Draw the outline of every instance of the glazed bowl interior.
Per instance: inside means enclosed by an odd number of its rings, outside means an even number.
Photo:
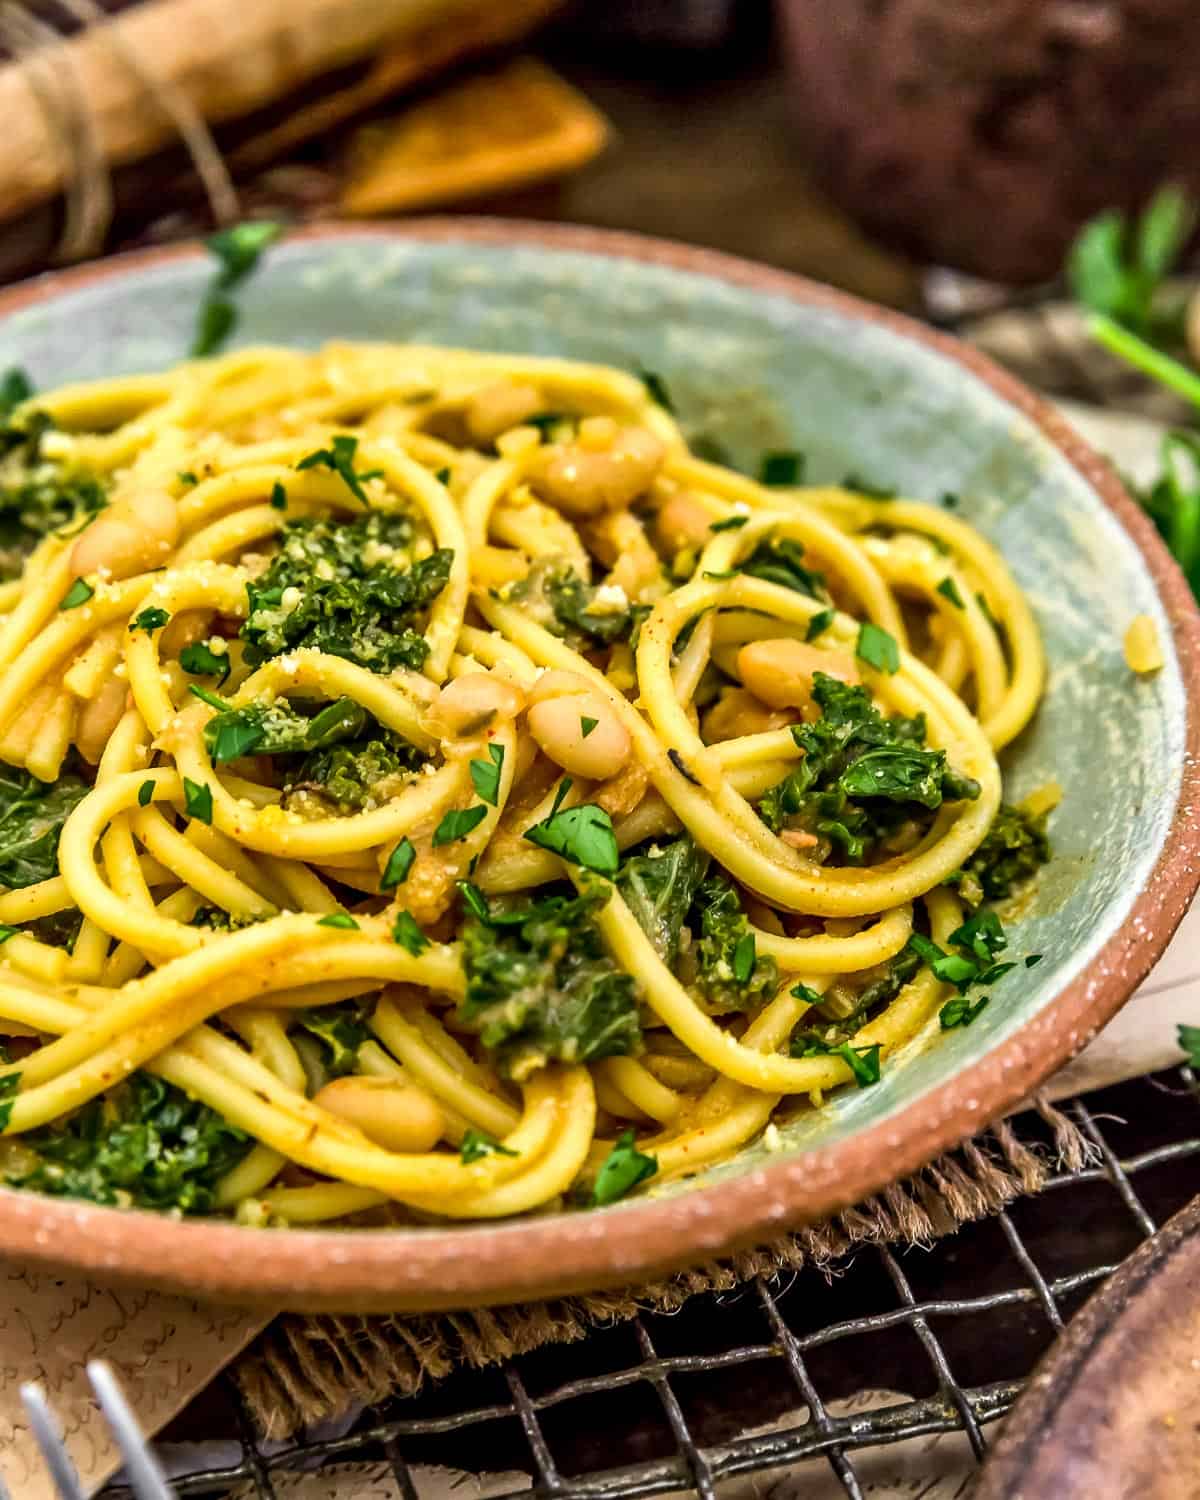
[[[722,445],[736,466],[754,471],[764,449],[802,449],[809,481],[839,481],[849,472],[912,497],[947,504],[997,544],[1032,601],[1050,661],[1049,686],[1035,723],[1002,758],[1010,799],[1056,779],[1065,793],[1052,822],[1054,858],[1012,932],[1015,955],[1043,954],[1037,968],[1018,967],[996,985],[992,1002],[970,1028],[942,1034],[934,1026],[889,1062],[877,1087],[844,1091],[784,1131],[779,1163],[897,1120],[1017,1033],[1045,1031],[1047,1068],[1083,1040],[1087,1014],[1063,1036],[1053,1004],[1121,929],[1164,850],[1180,791],[1188,717],[1185,677],[1146,551],[1160,572],[1167,564],[1144,526],[1136,544],[1085,472],[1032,416],[954,355],[849,301],[782,277],[712,274],[661,263],[528,240],[534,228],[457,239],[453,225],[423,234],[361,230],[294,240],[272,251],[243,292],[236,345],[271,342],[311,348],[331,339],[396,340],[556,355],[657,372],[664,378],[688,437]],[[114,261],[100,277],[68,279],[51,294],[0,311],[0,363],[24,365],[38,385],[167,367],[183,357],[211,267],[202,257]],[[1137,612],[1155,620],[1168,657],[1153,678],[1136,678],[1123,661],[1121,636]],[[766,1163],[764,1149],[752,1145],[730,1163],[655,1190],[655,1198],[697,1193],[717,1181],[754,1173]],[[1128,934],[1143,953],[1117,981],[1127,993],[1180,914],[1166,901],[1161,924]],[[812,1209],[798,1188],[782,1216],[802,1218]],[[965,1117],[941,1139],[960,1138],[981,1122]],[[1017,1094],[1030,1080],[1026,1054],[1014,1074]],[[1002,1086],[983,1090],[993,1102],[1013,1102]]]

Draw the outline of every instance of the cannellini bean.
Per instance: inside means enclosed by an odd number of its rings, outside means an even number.
[[[104,682],[95,696],[81,705],[75,732],[75,743],[84,759],[95,766],[99,763],[101,756],[125,709],[128,695],[127,684],[123,678],[109,677]]]
[[[655,535],[661,547],[668,553],[673,554],[687,547],[697,547],[710,539],[710,524],[713,518],[696,497],[687,490],[678,490],[668,497],[658,511],[655,518]]]
[[[497,437],[543,410],[546,404],[537,389],[530,384],[499,381],[479,389],[469,398],[464,409],[464,419],[468,434],[474,443],[483,446],[493,443]]]
[[[179,537],[179,520],[176,500],[164,491],[148,490],[126,496],[100,515],[81,533],[72,550],[71,566],[77,577],[105,570],[112,578],[124,578],[162,564],[173,549]]]
[[[514,720],[525,705],[524,694],[514,683],[494,673],[477,672],[464,674],[444,686],[429,716],[430,724],[446,738],[462,738],[478,733],[498,720]]]
[[[610,420],[597,418],[581,425],[577,442],[550,445],[539,450],[531,463],[528,480],[537,493],[571,515],[586,516],[627,507],[650,487],[666,455],[663,441],[646,429],[635,427],[620,429],[613,424],[611,440],[600,447],[593,446],[601,435],[608,437],[609,427],[599,432],[589,424]]]
[[[598,694],[568,692],[561,696],[543,698],[530,707],[526,721],[531,735],[548,757],[571,774],[592,780],[606,780],[616,775],[628,762],[632,748],[630,735],[607,701]]]
[[[531,706],[543,701],[568,695],[593,694],[594,689],[590,681],[581,674],[567,670],[549,670],[543,672],[528,691],[527,696],[528,702]]]
[[[791,638],[777,638],[748,643],[738,651],[737,665],[744,687],[762,702],[773,708],[801,708],[810,701],[814,673],[822,672],[851,684],[856,684],[861,680],[853,658],[846,652],[822,649]]]
[[[780,710],[769,709],[755,696],[743,688],[727,688],[704,716],[702,727],[703,739],[710,744],[787,727],[794,719],[794,715]]]
[[[389,1078],[352,1076],[334,1079],[317,1091],[313,1102],[356,1127],[373,1142],[387,1150],[405,1153],[429,1152],[442,1136],[445,1122],[441,1109],[431,1095],[413,1084]]]

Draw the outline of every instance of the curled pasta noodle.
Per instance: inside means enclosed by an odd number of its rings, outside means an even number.
[[[61,387],[16,409],[0,482],[36,471],[68,519],[31,538],[21,577],[0,584],[0,796],[24,832],[16,852],[0,852],[1,1181],[17,1186],[262,1224],[463,1222],[596,1204],[729,1160],[846,1087],[884,1085],[912,1048],[974,1016],[1002,971],[1003,927],[982,901],[1045,858],[1044,816],[1004,806],[997,754],[1034,715],[1046,672],[1033,614],[996,550],[961,518],[906,498],[881,504],[845,488],[770,486],[694,455],[656,388],[621,370],[553,359],[376,343],[242,351],[159,374]],[[106,1133],[151,1144],[113,1183],[86,1153]]]

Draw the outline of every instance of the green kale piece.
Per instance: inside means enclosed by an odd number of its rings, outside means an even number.
[[[634,982],[609,956],[594,918],[609,900],[609,889],[598,881],[579,892],[553,893],[535,902],[490,903],[472,888],[462,934],[466,990],[459,1014],[477,1033],[503,1073],[518,1080],[551,1061],[576,1063],[639,1051],[641,1036]]]
[[[153,1075],[137,1072],[125,1083],[52,1124],[24,1134],[10,1146],[1,1170],[7,1184],[53,1195],[86,1199],[99,1203],[183,1213],[204,1213],[213,1209],[215,1189],[220,1179],[252,1149],[251,1138],[222,1119],[215,1111]]]
[[[982,843],[960,871],[956,872],[947,883],[955,886],[967,905],[973,909],[985,900],[998,901],[1006,899],[1018,888],[1028,882],[1051,857],[1051,846],[1047,831],[1047,812],[1033,816],[1012,805],[1002,804]]]
[[[664,963],[672,967],[679,952],[681,931],[710,864],[709,855],[686,836],[664,846],[652,846],[645,852],[629,856],[622,862],[616,883],[629,908]]]
[[[371,801],[377,787],[388,778],[416,770],[423,761],[419,751],[388,729],[380,728],[371,736],[312,751],[300,763],[287,787],[289,796],[300,789],[318,791],[341,811],[359,811]]]
[[[373,512],[350,521],[300,518],[285,525],[279,551],[261,577],[248,583],[249,614],[241,629],[247,663],[257,665],[286,651],[310,646],[383,674],[401,666],[420,670],[429,648],[417,625],[448,582],[453,553],[443,548],[416,562],[411,559],[415,536],[412,518],[405,513]],[[300,596],[294,608],[283,607],[284,590],[295,588]]]
[[[764,822],[775,832],[789,823],[828,840],[846,863],[860,863],[883,840],[910,821],[927,828],[933,812],[945,801],[972,800],[979,795],[978,783],[947,766],[945,751],[924,749],[926,730],[923,716],[883,718],[865,690],[817,672],[812,692],[823,716],[814,723],[793,726],[792,736],[804,755],[794,771],[764,795],[757,808]]]
[[[0,764],[0,884],[12,889],[25,887],[50,879],[58,874],[57,857],[59,840],[66,818],[90,788],[78,775],[68,772],[51,784],[41,782],[26,771]]]
[[[747,559],[740,564],[741,572],[764,580],[815,599],[825,600],[829,598],[822,573],[810,569],[803,563],[804,549],[800,542],[787,538],[769,538],[759,543]]]
[[[852,1012],[818,1025],[797,1029],[793,1034],[790,1045],[790,1054],[795,1057],[818,1055],[848,1041],[862,1026],[870,1016],[890,1004],[898,995],[903,987],[917,975],[922,965],[921,955],[907,946],[891,959],[881,973],[858,993]]]
[[[593,645],[606,645],[629,638],[633,622],[632,608],[627,607],[613,611],[595,610],[594,604],[597,588],[587,583],[568,567],[553,571],[546,578],[546,594],[561,633],[570,638],[582,638]]]
[[[49,459],[41,452],[43,436],[55,425],[47,413],[35,410],[13,422],[11,413],[34,392],[25,375],[15,370],[0,378],[0,581],[19,576],[25,558],[45,535],[71,524],[85,522],[107,504],[107,487],[94,475],[76,465]]]
[[[711,1003],[747,1010],[773,992],[778,982],[778,969],[775,959],[755,953],[754,939],[735,887],[724,875],[714,874],[700,884],[696,903],[699,913],[699,938],[695,945],[698,987],[705,998]]]
[[[346,1076],[356,1070],[359,1050],[371,1035],[364,1021],[360,1003],[353,1001],[300,1011],[295,1018],[297,1024],[321,1043],[323,1061],[327,1078]]]

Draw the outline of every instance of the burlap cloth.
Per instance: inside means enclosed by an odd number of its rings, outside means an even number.
[[[1021,1141],[1008,1119],[876,1196],[826,1222],[774,1240],[766,1246],[637,1287],[579,1297],[440,1315],[338,1316],[283,1315],[262,1334],[233,1367],[233,1373],[262,1434],[280,1439],[303,1427],[334,1418],[358,1404],[374,1404],[391,1395],[409,1395],[460,1366],[479,1368],[551,1344],[583,1340],[591,1328],[632,1318],[641,1311],[671,1312],[697,1293],[728,1290],[744,1282],[811,1265],[829,1271],[858,1246],[882,1243],[923,1245],[969,1222],[996,1213],[1020,1195],[1036,1193],[1056,1170],[1076,1170],[1088,1161],[1092,1149],[1073,1122],[1045,1099],[1034,1104],[1051,1132],[1053,1145],[1043,1149]]]

